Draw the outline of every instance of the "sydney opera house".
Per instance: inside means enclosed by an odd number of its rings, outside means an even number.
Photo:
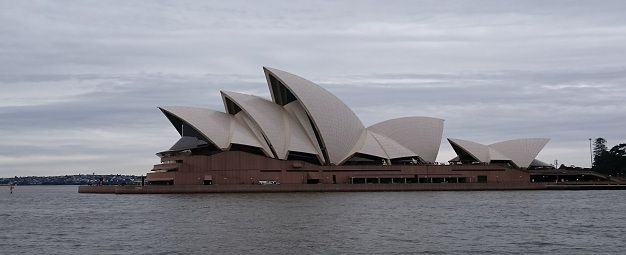
[[[444,120],[430,117],[406,117],[388,120],[366,127],[350,108],[338,98],[317,84],[291,73],[271,68],[263,68],[272,99],[221,90],[224,112],[209,109],[179,106],[158,107],[180,135],[180,139],[167,150],[156,153],[162,159],[145,178],[148,183],[154,185],[235,185],[284,184],[343,184],[436,183],[484,183],[531,182],[527,168],[544,163],[534,159],[550,139],[532,138],[512,140],[486,145],[466,140],[451,138],[447,139],[458,156],[444,163],[435,163],[442,139]]]

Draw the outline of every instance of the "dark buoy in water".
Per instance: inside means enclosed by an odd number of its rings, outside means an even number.
[[[13,192],[14,186],[12,183],[10,186],[10,194],[14,193]]]

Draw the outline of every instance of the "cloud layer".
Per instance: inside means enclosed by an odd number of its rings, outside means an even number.
[[[444,137],[460,138],[486,144],[515,138],[544,137],[552,139],[537,158],[550,163],[555,160],[568,165],[589,166],[588,138],[603,137],[612,145],[626,141],[623,129],[626,123],[626,64],[623,58],[626,53],[626,4],[622,1],[585,2],[567,1],[395,1],[391,3],[334,1],[318,3],[270,1],[215,2],[189,1],[185,3],[124,1],[63,2],[3,1],[0,5],[0,84],[0,176],[96,173],[143,174],[159,161],[153,153],[166,149],[177,140],[177,133],[155,107],[165,105],[181,105],[223,109],[219,89],[270,97],[261,67],[270,66],[294,73],[320,84],[346,102],[367,126],[382,120],[404,116],[427,116],[445,119]],[[455,155],[444,140],[437,160],[446,161]]]

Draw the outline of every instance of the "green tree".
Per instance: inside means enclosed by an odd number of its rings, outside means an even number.
[[[596,138],[594,141],[594,146],[593,153],[594,157],[598,157],[603,155],[607,150],[606,142],[608,142],[605,139],[600,137],[601,138]]]
[[[612,155],[617,156],[622,156],[620,157],[626,156],[626,143],[621,143],[623,144],[619,144],[611,148],[612,149],[608,152]]]
[[[595,141],[594,152],[594,159],[593,170],[600,173],[616,176],[620,176],[626,173],[626,143],[616,145],[609,150],[606,149],[606,140],[599,138]]]
[[[607,150],[606,142],[607,142],[605,139],[600,137],[601,138],[597,138],[594,140],[594,144],[593,153],[594,157],[592,169],[595,171],[603,173],[606,172],[606,164],[609,157],[609,153]]]
[[[608,174],[615,176],[623,176],[626,171],[626,143],[622,143],[615,146],[610,149],[609,154],[609,158],[606,164]]]

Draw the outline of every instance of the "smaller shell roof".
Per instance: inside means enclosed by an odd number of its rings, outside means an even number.
[[[410,150],[406,148],[399,143],[390,138],[383,135],[379,134],[374,131],[366,130],[366,134],[365,139],[361,148],[355,152],[365,154],[387,159],[391,159],[407,157],[417,157],[418,155]]]
[[[367,129],[388,137],[411,151],[422,159],[427,162],[435,162],[441,142],[442,137],[444,120],[442,119],[427,117],[402,117],[381,122],[368,127]]]
[[[275,151],[279,159],[285,159],[287,155],[287,137],[284,135],[287,134],[286,121],[283,114],[284,108],[271,101],[255,96],[234,92],[226,91],[222,91],[222,96],[230,99],[242,109],[260,128],[260,130],[267,139],[270,145]]]
[[[374,156],[387,159],[389,158],[389,156],[382,147],[381,145],[376,139],[373,135],[373,132],[369,131],[365,131],[367,132],[364,143],[363,144],[361,148],[356,153],[360,153]]]
[[[473,157],[481,162],[501,161],[506,160],[510,161],[519,167],[527,168],[547,143],[550,140],[546,138],[531,138],[510,140],[492,144],[488,146],[465,140],[448,138],[448,140],[455,150],[461,149],[469,154]]]
[[[507,161],[511,160],[510,158],[502,154],[493,148],[487,146],[487,147],[489,150],[489,160],[491,161],[495,160],[500,161]]]
[[[538,159],[534,159],[531,163],[530,166],[539,167],[550,167],[553,166],[549,164],[539,160]]]
[[[371,134],[374,139],[378,142],[387,155],[389,159],[401,158],[406,157],[417,157],[418,155],[414,152],[405,147],[398,142],[384,135],[376,133],[375,131],[370,131],[366,131]]]
[[[241,132],[249,132],[252,137],[245,139],[241,139],[241,142],[235,142],[235,132],[231,139],[231,144],[234,143],[243,144],[255,147],[259,147],[268,157],[273,157],[272,151],[269,146],[266,142],[261,133],[261,128],[244,112],[242,111],[234,115],[235,119],[243,125],[235,125]],[[240,129],[245,126],[246,130]],[[258,142],[259,146],[254,144]]]
[[[235,116],[229,114],[208,109],[192,107],[170,106],[158,107],[166,114],[172,115],[191,126],[200,133],[219,149],[224,150],[228,150],[233,143],[262,148],[267,153],[259,141],[248,127],[237,120]]]
[[[230,144],[237,144],[246,145],[259,148],[267,155],[271,155],[271,152],[267,150],[255,136],[252,131],[248,126],[243,124],[234,116],[230,115],[230,121],[232,130],[231,134]]]
[[[315,146],[308,136],[302,125],[293,118],[286,112],[286,118],[289,124],[289,135],[288,140],[289,142],[288,151],[295,152],[299,152],[317,155],[321,163],[324,159],[319,156],[319,150]]]
[[[166,106],[158,108],[165,113],[166,112],[175,116],[188,124],[198,131],[217,147],[224,150],[228,148],[230,144],[230,137],[231,115],[225,113],[203,108],[176,106]]]
[[[460,139],[452,138],[448,138],[448,140],[454,148],[454,146],[461,149],[469,154],[477,160],[481,162],[489,162],[489,149],[484,145],[474,142]]]
[[[296,127],[297,131],[292,132],[293,136],[290,142],[290,151],[295,151],[304,152],[317,155],[320,162],[325,163],[325,160],[322,154],[321,148],[315,136],[312,124],[307,116],[306,112],[300,103],[294,101],[284,106],[284,108],[292,119],[294,120],[293,125],[290,124],[291,127]]]
[[[519,167],[523,167],[525,168],[529,166],[533,160],[545,146],[549,141],[551,139],[543,138],[526,138],[524,139],[518,139],[505,141],[489,145],[489,147],[496,150],[505,156],[509,158]]]
[[[239,106],[244,113],[254,122],[254,126],[258,126],[262,135],[259,140],[263,139],[263,136],[267,138],[267,140],[280,159],[286,159],[289,151],[301,152],[311,154],[318,155],[318,152],[306,134],[301,124],[291,117],[285,108],[269,100],[256,96],[227,91],[222,91],[222,97],[227,98]]]

